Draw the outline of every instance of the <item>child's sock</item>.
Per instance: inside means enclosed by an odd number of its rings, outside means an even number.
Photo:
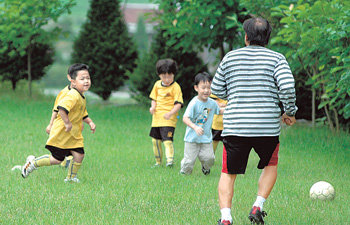
[[[44,166],[51,166],[50,159],[50,155],[45,155],[35,158],[34,163],[34,165],[36,168]]]
[[[213,144],[213,148],[214,154],[215,154],[217,147],[219,143],[219,141],[215,141],[215,140],[211,143]]]
[[[78,163],[73,161],[73,162],[69,164],[68,170],[67,179],[71,179],[76,177],[79,169],[80,169],[82,163]]]
[[[156,162],[157,164],[161,164],[162,160],[163,151],[162,149],[161,140],[153,138],[152,137],[153,151],[155,156]]]
[[[174,151],[173,142],[169,140],[163,142],[165,147],[166,153],[167,163],[173,163],[174,157]]]
[[[261,196],[257,196],[257,198],[254,204],[252,205],[255,206],[260,207],[260,211],[262,211],[264,202],[267,200]]]
[[[232,223],[231,209],[229,208],[222,208],[221,210],[220,208],[221,214],[221,221],[228,220]]]

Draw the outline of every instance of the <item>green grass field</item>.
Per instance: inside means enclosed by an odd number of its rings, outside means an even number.
[[[15,165],[24,163],[27,156],[31,154],[38,156],[49,153],[44,147],[48,136],[44,131],[49,120],[54,99],[40,96],[35,91],[33,99],[29,99],[20,91],[16,94],[0,90],[0,116],[1,120],[0,139],[0,193],[0,224],[205,224],[215,224],[220,216],[217,193],[217,185],[220,173],[222,147],[220,143],[216,162],[209,176],[203,176],[198,160],[191,176],[183,176],[179,174],[180,164],[183,154],[183,138],[185,130],[184,124],[179,120],[175,135],[176,163],[174,168],[150,168],[154,163],[151,140],[148,136],[151,122],[151,117],[147,108],[135,105],[122,107],[95,103],[88,105],[89,114],[97,126],[96,134],[91,134],[87,127],[84,131],[86,155],[79,176],[81,184],[67,184],[63,182],[66,175],[66,170],[57,166],[41,168],[34,172],[26,179],[22,178],[19,171],[12,172],[11,168]],[[281,136],[279,175],[277,183],[264,208],[268,213],[265,224],[291,224],[300,225],[349,224],[350,152],[350,136],[345,133],[334,135],[324,128],[313,129],[301,126],[283,128]],[[258,157],[252,153],[246,175],[238,176],[233,207],[234,224],[249,224],[247,216],[256,197],[257,181],[260,173],[256,168]],[[322,179],[333,184],[336,191],[336,198],[332,201],[314,201],[309,199],[309,190],[312,184]]]

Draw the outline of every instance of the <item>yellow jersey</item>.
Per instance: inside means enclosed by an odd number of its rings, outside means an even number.
[[[214,115],[212,126],[212,129],[219,130],[223,130],[223,115],[215,114]],[[219,98],[213,94],[211,94],[210,97],[216,101],[218,103],[225,104],[225,105],[227,104],[227,100],[224,100]]]
[[[53,111],[58,112],[58,111],[57,107],[60,100],[71,90],[70,85],[67,86],[63,89],[60,91],[55,100],[54,107],[53,106]]]
[[[89,117],[86,108],[86,101],[85,96],[73,88],[58,102],[57,108],[65,110],[68,114],[68,118],[72,124],[72,128],[70,132],[66,132],[65,129],[64,123],[59,113],[55,119],[48,139],[46,145],[55,146],[53,147],[64,149],[68,149],[83,148],[84,146],[83,142],[82,129],[83,118]]]
[[[183,105],[183,100],[181,88],[177,82],[173,82],[170,86],[163,86],[161,80],[158,80],[154,85],[149,97],[156,102],[156,108],[155,112],[152,117],[152,127],[165,127],[167,126],[172,127],[176,127],[178,113],[176,113],[168,120],[164,119],[164,114],[171,111],[176,103],[180,103],[179,104]]]

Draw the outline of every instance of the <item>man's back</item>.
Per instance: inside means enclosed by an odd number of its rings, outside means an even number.
[[[264,47],[255,46],[249,46],[232,51],[227,54],[222,61],[213,80],[212,87],[212,92],[220,98],[227,98],[228,102],[224,115],[224,127],[223,136],[233,135],[240,136],[278,136],[280,132],[280,113],[279,102],[282,102],[286,110],[297,110],[294,104],[295,100],[294,80],[288,64],[282,54],[273,51]]]

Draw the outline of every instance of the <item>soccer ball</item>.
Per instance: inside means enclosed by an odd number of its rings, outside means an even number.
[[[35,156],[33,155],[29,155],[26,160],[26,162],[33,161],[35,158]]]
[[[310,195],[311,199],[329,200],[333,200],[335,196],[335,192],[334,188],[330,183],[323,181],[319,181],[312,185],[311,189],[310,190]]]

